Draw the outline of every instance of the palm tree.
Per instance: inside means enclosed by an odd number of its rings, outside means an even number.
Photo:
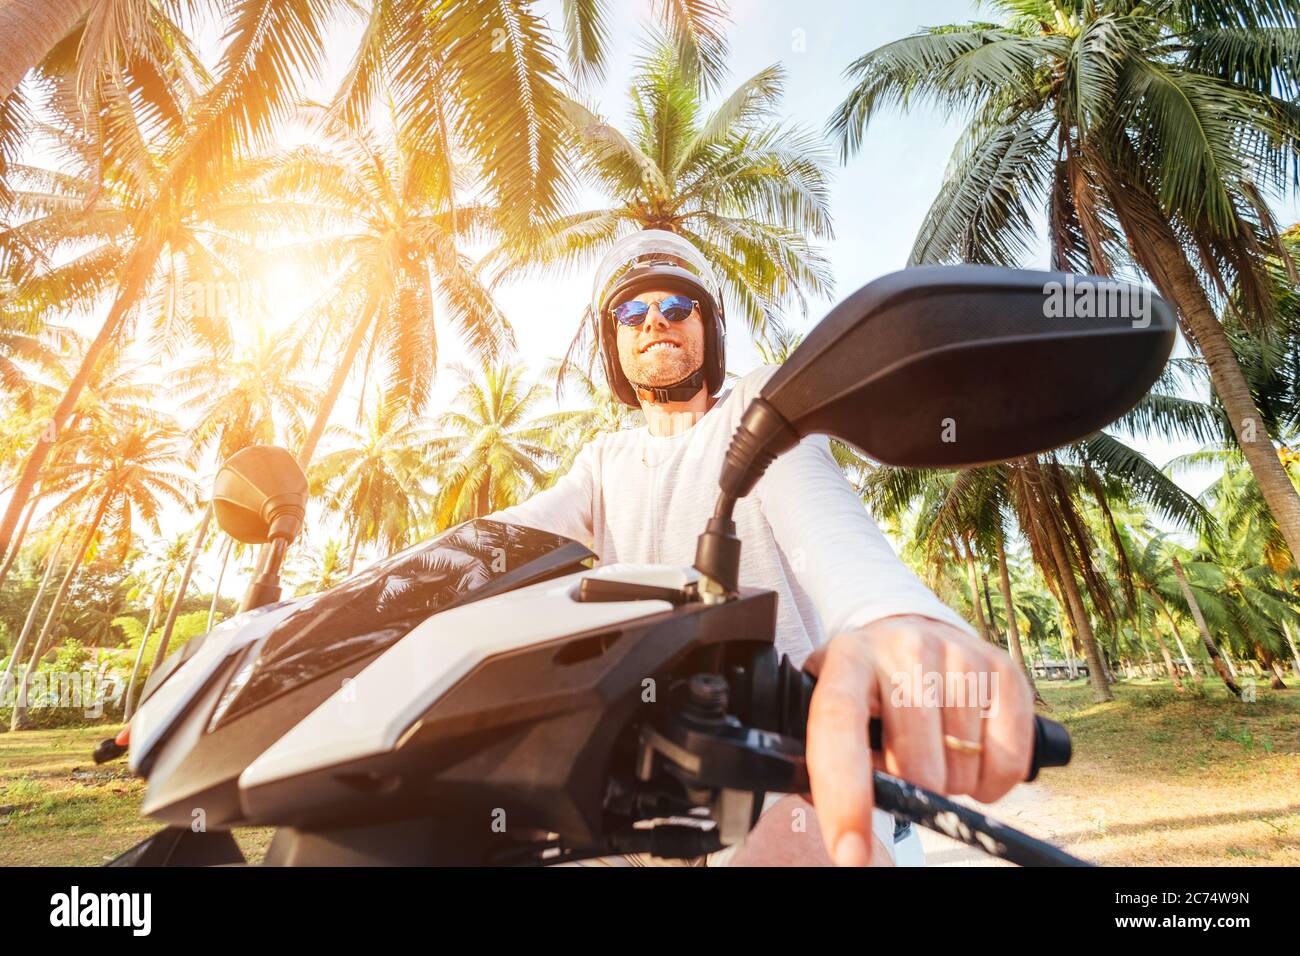
[[[65,31],[88,6],[58,3],[28,36],[30,43],[15,46],[0,70],[0,199],[8,192],[9,158],[29,124],[16,78],[40,64],[45,77],[62,85],[62,115],[97,116],[115,146],[90,153],[123,158],[122,166],[149,173],[149,188],[130,189],[129,213],[117,227],[130,235],[98,269],[80,269],[83,279],[117,291],[80,371],[54,413],[54,431],[61,429],[79,392],[147,289],[166,251],[185,249],[196,206],[229,190],[244,157],[298,107],[303,80],[325,62],[329,24],[356,9],[344,0],[250,0],[229,9],[222,54],[210,83],[180,28],[131,6],[134,18],[100,20],[101,32]],[[400,4],[375,3],[360,46],[331,106],[347,125],[359,127],[380,88],[392,89],[402,128],[429,155],[445,161],[457,146],[466,150],[479,169],[504,226],[519,233],[554,213],[570,184],[561,148],[566,132],[561,111],[560,75],[549,31],[531,3],[464,0],[418,17]],[[700,83],[717,76],[725,51],[722,11],[712,4],[664,2],[658,15],[678,39],[681,60]],[[570,59],[582,76],[598,75],[605,50],[603,4],[575,3],[568,8],[565,25]],[[38,440],[31,448],[0,524],[0,554],[5,554],[50,450],[50,441]],[[169,143],[165,162],[144,161],[132,102],[148,102]],[[30,16],[28,0],[6,0],[5,15]],[[144,49],[169,55],[162,63]],[[139,75],[153,82],[131,83]]]
[[[298,443],[305,432],[305,414],[319,399],[315,386],[297,376],[304,362],[302,337],[285,332],[275,334],[259,324],[254,330],[252,340],[214,354],[202,354],[170,376],[169,384],[173,393],[181,399],[178,409],[195,417],[190,431],[196,452],[213,445],[220,460],[251,444]]]
[[[561,397],[566,386],[576,388],[579,394],[576,406],[542,416],[535,421],[535,426],[545,434],[544,442],[556,462],[543,484],[549,484],[569,470],[581,448],[600,434],[636,427],[644,422],[639,410],[632,409],[617,399],[607,385],[599,383],[576,365],[552,359],[543,373],[543,378],[555,380],[557,402]]]
[[[486,366],[477,377],[461,365],[454,368],[464,383],[453,404],[453,409],[438,417],[439,436],[429,445],[439,486],[433,507],[435,531],[440,531],[456,523],[513,505],[544,484],[551,453],[545,445],[545,429],[527,421],[527,416],[545,392],[539,383],[525,388],[523,366]]]
[[[1108,433],[1100,432],[1060,453],[1033,457],[993,466],[947,474],[881,466],[865,479],[865,494],[875,513],[888,517],[919,504],[918,538],[930,560],[943,560],[946,553],[967,562],[972,613],[978,622],[983,620],[975,558],[976,551],[997,555],[1000,580],[1006,567],[1005,543],[1012,518],[1028,542],[1032,558],[1064,609],[1088,661],[1094,700],[1111,699],[1102,653],[1084,597],[1085,591],[1102,620],[1112,623],[1116,615],[1112,591],[1098,565],[1098,544],[1082,515],[1083,502],[1089,497],[1105,510],[1111,497],[1132,498],[1189,527],[1202,528],[1211,520],[1205,509],[1138,453]],[[1002,600],[1011,608],[1008,573]]]
[[[500,276],[577,266],[595,258],[621,236],[637,229],[664,229],[689,238],[718,270],[732,318],[741,318],[758,335],[791,304],[806,309],[807,295],[827,295],[831,288],[829,263],[808,241],[832,236],[828,200],[828,160],[815,136],[772,120],[782,94],[784,74],[780,66],[766,68],[740,85],[714,110],[707,113],[702,91],[670,42],[660,42],[649,50],[630,82],[630,128],[626,134],[577,101],[566,103],[585,179],[613,201],[607,207],[553,217],[522,239],[498,248],[488,261],[502,264]],[[593,318],[588,311],[570,348],[570,355],[599,341]]]
[[[344,542],[333,538],[327,541],[323,550],[318,557],[314,551],[308,550],[301,553],[307,566],[304,577],[294,590],[295,596],[302,596],[328,590],[345,578],[345,561],[343,556]]]
[[[82,354],[80,365],[27,455],[0,523],[0,553],[9,548],[17,521],[39,482],[43,466],[89,383],[119,347],[124,329],[143,312],[150,312],[158,348],[169,351],[187,339],[217,343],[228,336],[223,316],[208,316],[200,309],[177,309],[179,290],[238,280],[229,263],[244,249],[239,239],[257,227],[242,200],[243,181],[233,176],[220,191],[171,194],[167,178],[168,163],[175,162],[176,137],[184,132],[178,117],[171,123],[146,123],[124,89],[114,88],[105,92],[101,111],[85,126],[75,120],[75,92],[63,87],[56,99],[64,124],[41,127],[72,163],[68,171],[11,166],[23,187],[14,191],[13,208],[24,220],[0,234],[0,264],[28,323],[42,321],[47,315],[94,309],[105,297],[111,297],[104,320]],[[180,98],[171,104],[172,110],[184,112]],[[209,225],[225,216],[224,229]]]
[[[438,360],[435,303],[440,303],[474,355],[485,361],[494,361],[504,347],[513,345],[513,332],[458,244],[461,236],[486,227],[489,216],[479,207],[454,205],[455,174],[448,156],[433,152],[400,125],[388,141],[375,134],[351,129],[336,118],[326,116],[320,127],[326,146],[305,146],[274,157],[263,185],[268,195],[321,213],[334,228],[333,234],[296,245],[292,251],[303,261],[335,278],[322,297],[334,304],[335,329],[343,341],[338,360],[297,456],[304,467],[310,463],[343,387],[367,341],[366,370],[378,359],[387,366],[386,394],[417,414],[426,402]]]
[[[846,155],[858,149],[869,122],[880,109],[925,100],[972,117],[954,154],[946,182],[926,218],[911,255],[914,262],[957,260],[1012,264],[1031,249],[1035,208],[1048,210],[1054,267],[1103,274],[1136,264],[1178,310],[1186,335],[1204,357],[1228,421],[1293,555],[1300,555],[1300,496],[1287,478],[1224,328],[1216,316],[1214,299],[1235,286],[1253,327],[1265,327],[1278,310],[1266,259],[1271,253],[1290,261],[1263,196],[1288,188],[1300,126],[1300,65],[1295,42],[1300,13],[1294,5],[1259,2],[1196,4],[1173,0],[1097,4],[1065,0],[992,0],[1005,22],[933,28],[869,52],[849,67],[857,83],[829,122]]]
[[[175,427],[145,422],[129,424],[116,432],[87,434],[79,442],[77,463],[66,467],[77,469],[76,482],[56,508],[56,514],[81,513],[86,518],[69,559],[69,563],[35,643],[12,715],[12,727],[16,729],[26,725],[25,688],[59,619],[72,580],[104,530],[117,539],[123,554],[131,539],[132,527],[137,518],[157,533],[159,515],[165,502],[185,503],[192,482],[177,470],[183,462],[178,450],[181,434]]]
[[[327,509],[343,516],[351,541],[345,574],[352,574],[360,546],[378,544],[389,553],[405,548],[425,520],[427,494],[419,483],[425,472],[430,435],[426,426],[408,416],[399,406],[378,396],[361,430],[332,426],[331,433],[343,447],[321,458],[311,471],[312,494],[323,494]]]
[[[140,593],[147,593],[151,586],[154,590],[154,596],[146,622],[142,632],[125,696],[124,711],[124,720],[129,721],[134,711],[135,692],[146,649],[164,602],[172,576],[177,573],[187,560],[192,549],[186,535],[179,535],[162,543],[161,549],[149,556],[140,572],[143,578],[139,586]]]

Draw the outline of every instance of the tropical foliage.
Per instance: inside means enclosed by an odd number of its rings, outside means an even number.
[[[914,242],[912,260],[1020,265],[1044,253],[1059,269],[1146,278],[1176,307],[1190,348],[1131,413],[1110,429],[1050,454],[951,474],[880,467],[838,442],[835,459],[909,560],[938,593],[1038,679],[1086,674],[1095,698],[1142,672],[1189,692],[1207,677],[1243,694],[1256,675],[1280,686],[1299,665],[1300,457],[1291,451],[1300,422],[1300,232],[1282,230],[1269,205],[1300,173],[1300,9],[1293,3],[993,1],[994,22],[932,28],[868,52],[848,67],[849,92],[822,132],[783,120],[786,71],[776,63],[737,83],[728,73],[727,13],[713,2],[654,2],[656,22],[626,76],[626,116],[611,120],[592,101],[611,44],[605,4],[572,2],[554,30],[531,1],[457,0],[411,17],[409,4],[268,0],[191,6],[51,0],[50,13],[0,57],[0,648],[7,694],[49,667],[120,669],[126,711],[159,658],[230,613],[258,554],[219,533],[204,493],[220,460],[253,443],[289,447],[310,476],[309,529],[286,563],[288,593],[323,591],[378,558],[547,488],[598,433],[641,425],[641,415],[616,402],[593,362],[594,316],[542,303],[527,320],[554,322],[554,355],[520,356],[501,290],[521,277],[582,272],[613,242],[638,228],[670,229],[700,246],[721,275],[732,337],[751,336],[763,364],[781,364],[798,344],[812,303],[831,296],[831,145],[849,162],[882,111],[933,103],[966,121],[944,182]],[[309,100],[339,22],[355,42],[337,88]],[[1160,464],[1140,451],[1154,438],[1194,441],[1200,451]],[[194,38],[198,16],[215,15],[225,39],[208,63]],[[0,701],[15,728],[43,719],[22,696]],[[30,3],[0,0],[1,26]]]

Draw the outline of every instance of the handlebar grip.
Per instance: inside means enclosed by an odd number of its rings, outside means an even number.
[[[1070,736],[1064,726],[1047,718],[1036,715],[1034,723],[1034,738],[1032,760],[1026,782],[1034,780],[1042,767],[1067,766],[1072,756],[1072,746]],[[869,723],[869,742],[872,750],[881,750],[883,745],[883,729],[880,718],[874,716]]]
[[[780,716],[778,726],[784,732],[802,738],[806,737],[808,712],[817,678],[794,665],[787,656],[783,656],[775,676],[776,694]],[[1063,725],[1044,717],[1035,715],[1033,747],[1030,769],[1025,781],[1033,781],[1042,767],[1066,766],[1072,758],[1072,745],[1068,731]],[[874,752],[882,749],[883,729],[879,716],[869,720],[869,745]]]

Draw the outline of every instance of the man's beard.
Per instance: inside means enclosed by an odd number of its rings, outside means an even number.
[[[662,387],[669,386],[689,376],[703,365],[703,349],[698,343],[688,341],[681,343],[680,348],[658,350],[648,353],[633,352],[622,360],[623,370],[629,381],[645,386]]]

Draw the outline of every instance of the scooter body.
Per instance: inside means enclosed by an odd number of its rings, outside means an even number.
[[[217,627],[145,698],[134,721],[130,766],[149,780],[142,812],[170,826],[221,829],[252,825],[279,827],[269,863],[484,863],[558,833],[567,846],[596,847],[609,835],[612,788],[636,788],[637,728],[666,705],[670,687],[685,671],[772,648],[776,596],[766,591],[748,591],[735,601],[713,605],[685,599],[697,572],[675,566],[587,566],[595,555],[574,541],[520,526],[478,519],[394,556],[322,594],[258,609]],[[635,589],[630,599],[584,596],[584,580]],[[627,808],[628,822],[645,808]]]

